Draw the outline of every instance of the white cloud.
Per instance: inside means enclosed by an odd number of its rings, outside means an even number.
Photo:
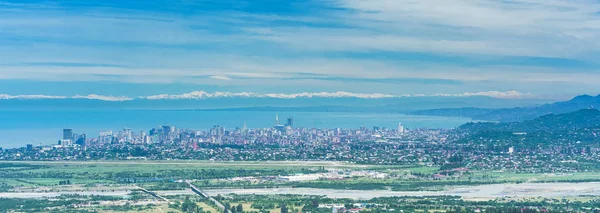
[[[333,92],[313,92],[291,93],[265,93],[243,92],[213,92],[197,91],[176,95],[163,94],[148,96],[141,96],[137,98],[133,98],[124,96],[109,96],[93,94],[88,95],[62,96],[38,95],[16,95],[0,94],[0,100],[3,99],[86,99],[108,101],[129,101],[138,99],[155,100],[172,100],[195,99],[237,98],[269,98],[284,99],[307,98],[353,98],[370,99],[393,98],[422,97],[460,97],[483,96],[505,99],[537,98],[536,94],[524,93],[512,90],[513,91],[494,91],[457,93],[453,94],[449,93],[425,94],[395,94],[373,93],[357,93],[341,91]]]
[[[318,52],[328,51],[335,52],[343,51],[362,52],[385,51],[445,53],[460,54],[479,54],[499,56],[524,56],[586,59],[591,62],[599,58],[589,55],[595,55],[600,45],[597,41],[600,37],[600,2],[587,0],[521,0],[507,1],[485,0],[407,0],[403,1],[391,0],[332,0],[333,6],[342,9],[328,11],[329,16],[321,19],[326,21],[311,21],[319,27],[303,25],[292,26],[264,24],[241,28],[250,39],[264,40],[299,49]]]
[[[165,94],[143,97],[142,98],[153,100],[168,99],[196,99],[219,98],[275,98],[282,99],[305,98],[363,98],[367,99],[376,98],[389,98],[404,97],[402,96],[395,95],[376,93],[369,94],[367,93],[354,93],[341,91],[335,92],[319,92],[313,93],[309,92],[297,93],[262,93],[242,92],[238,93],[226,92],[216,92],[212,93],[203,91],[194,91],[194,92],[177,95],[169,95]]]
[[[65,99],[69,97],[64,96],[60,96],[42,95],[16,95],[0,94],[0,99]]]
[[[77,95],[69,97],[70,96],[65,96],[43,95],[16,95],[0,94],[0,100],[19,99],[88,99],[92,100],[113,101],[126,101],[133,100],[133,98],[122,96],[108,96],[93,94],[82,96],[84,95]]]
[[[450,94],[440,93],[433,95],[435,96],[448,97],[463,97],[480,96],[484,96],[503,99],[520,99],[529,98],[533,98],[537,97],[533,94],[529,93],[520,93],[522,92],[512,90],[512,91],[498,91],[476,92],[468,92],[456,94]]]
[[[172,95],[164,94],[142,97],[138,98],[153,100],[168,100],[191,99],[229,98],[272,98],[283,99],[306,98],[356,98],[369,99],[392,98],[419,97],[460,97],[483,96],[505,99],[536,98],[536,96],[530,93],[523,93],[516,91],[506,91],[468,92],[455,94],[441,93],[429,95],[423,94],[398,94],[400,95],[377,93],[355,93],[342,91],[334,92],[313,92],[291,93],[262,93],[242,92],[238,93],[226,92],[216,92],[212,93],[203,91],[194,91],[194,92],[177,95]]]
[[[75,99],[88,99],[93,100],[112,101],[126,101],[133,100],[133,98],[122,96],[108,96],[93,94],[88,95],[84,96],[80,95],[76,95],[70,98]]]
[[[209,78],[219,80],[230,80],[232,79],[227,76],[217,75],[212,75],[214,76],[210,76]]]
[[[368,99],[387,98],[391,98],[402,97],[400,96],[387,94],[377,93],[355,93],[340,91],[332,93],[328,92],[308,93],[310,92],[296,93],[289,94],[279,93],[270,93],[261,95],[261,96],[271,98],[293,99],[294,98],[317,98],[315,97],[324,98],[361,98]]]

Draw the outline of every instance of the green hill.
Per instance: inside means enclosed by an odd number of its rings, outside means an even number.
[[[491,143],[496,144],[510,145],[519,144],[523,145],[552,144],[563,144],[567,143],[588,144],[600,142],[600,111],[596,109],[584,109],[573,112],[561,114],[550,114],[539,117],[535,119],[519,122],[500,123],[482,122],[475,122],[462,125],[456,131],[462,135],[462,142],[473,142],[487,144]]]

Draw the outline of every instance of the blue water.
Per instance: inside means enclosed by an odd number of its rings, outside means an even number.
[[[274,126],[276,112],[252,111],[129,111],[110,110],[50,111],[25,111],[0,111],[0,147],[7,148],[20,147],[30,143],[35,145],[40,144],[55,144],[62,136],[62,128],[71,128],[76,133],[84,133],[92,137],[97,136],[100,131],[109,130],[117,131],[123,128],[131,128],[134,132],[147,131],[152,128],[164,125],[172,125],[178,128],[197,129],[208,129],[215,125],[223,126],[228,129],[242,127],[245,121],[248,128],[262,128]],[[436,117],[383,113],[351,113],[329,112],[283,112],[279,114],[280,123],[285,123],[288,116],[294,116],[294,127],[338,128],[381,127],[396,128],[399,122],[403,123],[407,128],[454,128],[471,120],[467,118]]]

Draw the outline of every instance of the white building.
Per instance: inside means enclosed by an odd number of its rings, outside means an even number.
[[[318,180],[323,176],[319,174],[300,174],[302,175],[284,176],[280,176],[279,179],[283,181],[295,182],[304,181],[309,181]]]
[[[403,123],[399,123],[398,126],[398,130],[397,128],[398,133],[404,133],[405,131],[405,129],[403,125],[401,124]]]
[[[332,213],[337,213],[344,212],[345,206],[342,204],[334,204],[332,207]]]
[[[59,140],[59,145],[63,146],[61,147],[66,147],[74,145],[73,144],[73,142],[71,140],[67,139],[62,139],[64,140]]]

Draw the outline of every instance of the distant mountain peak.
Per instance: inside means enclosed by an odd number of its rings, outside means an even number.
[[[548,114],[560,114],[574,112],[583,109],[594,109],[600,107],[600,95],[594,96],[584,94],[575,97],[567,101],[558,102],[532,107],[522,107],[498,109],[479,109],[465,108],[443,109],[422,110],[414,112],[411,114],[426,115],[437,115],[467,117],[477,120],[509,122],[529,120]]]
[[[600,99],[600,95],[596,96],[586,95],[588,94],[584,94],[575,97],[568,102],[579,102],[579,103],[583,102],[587,102],[594,101]]]

